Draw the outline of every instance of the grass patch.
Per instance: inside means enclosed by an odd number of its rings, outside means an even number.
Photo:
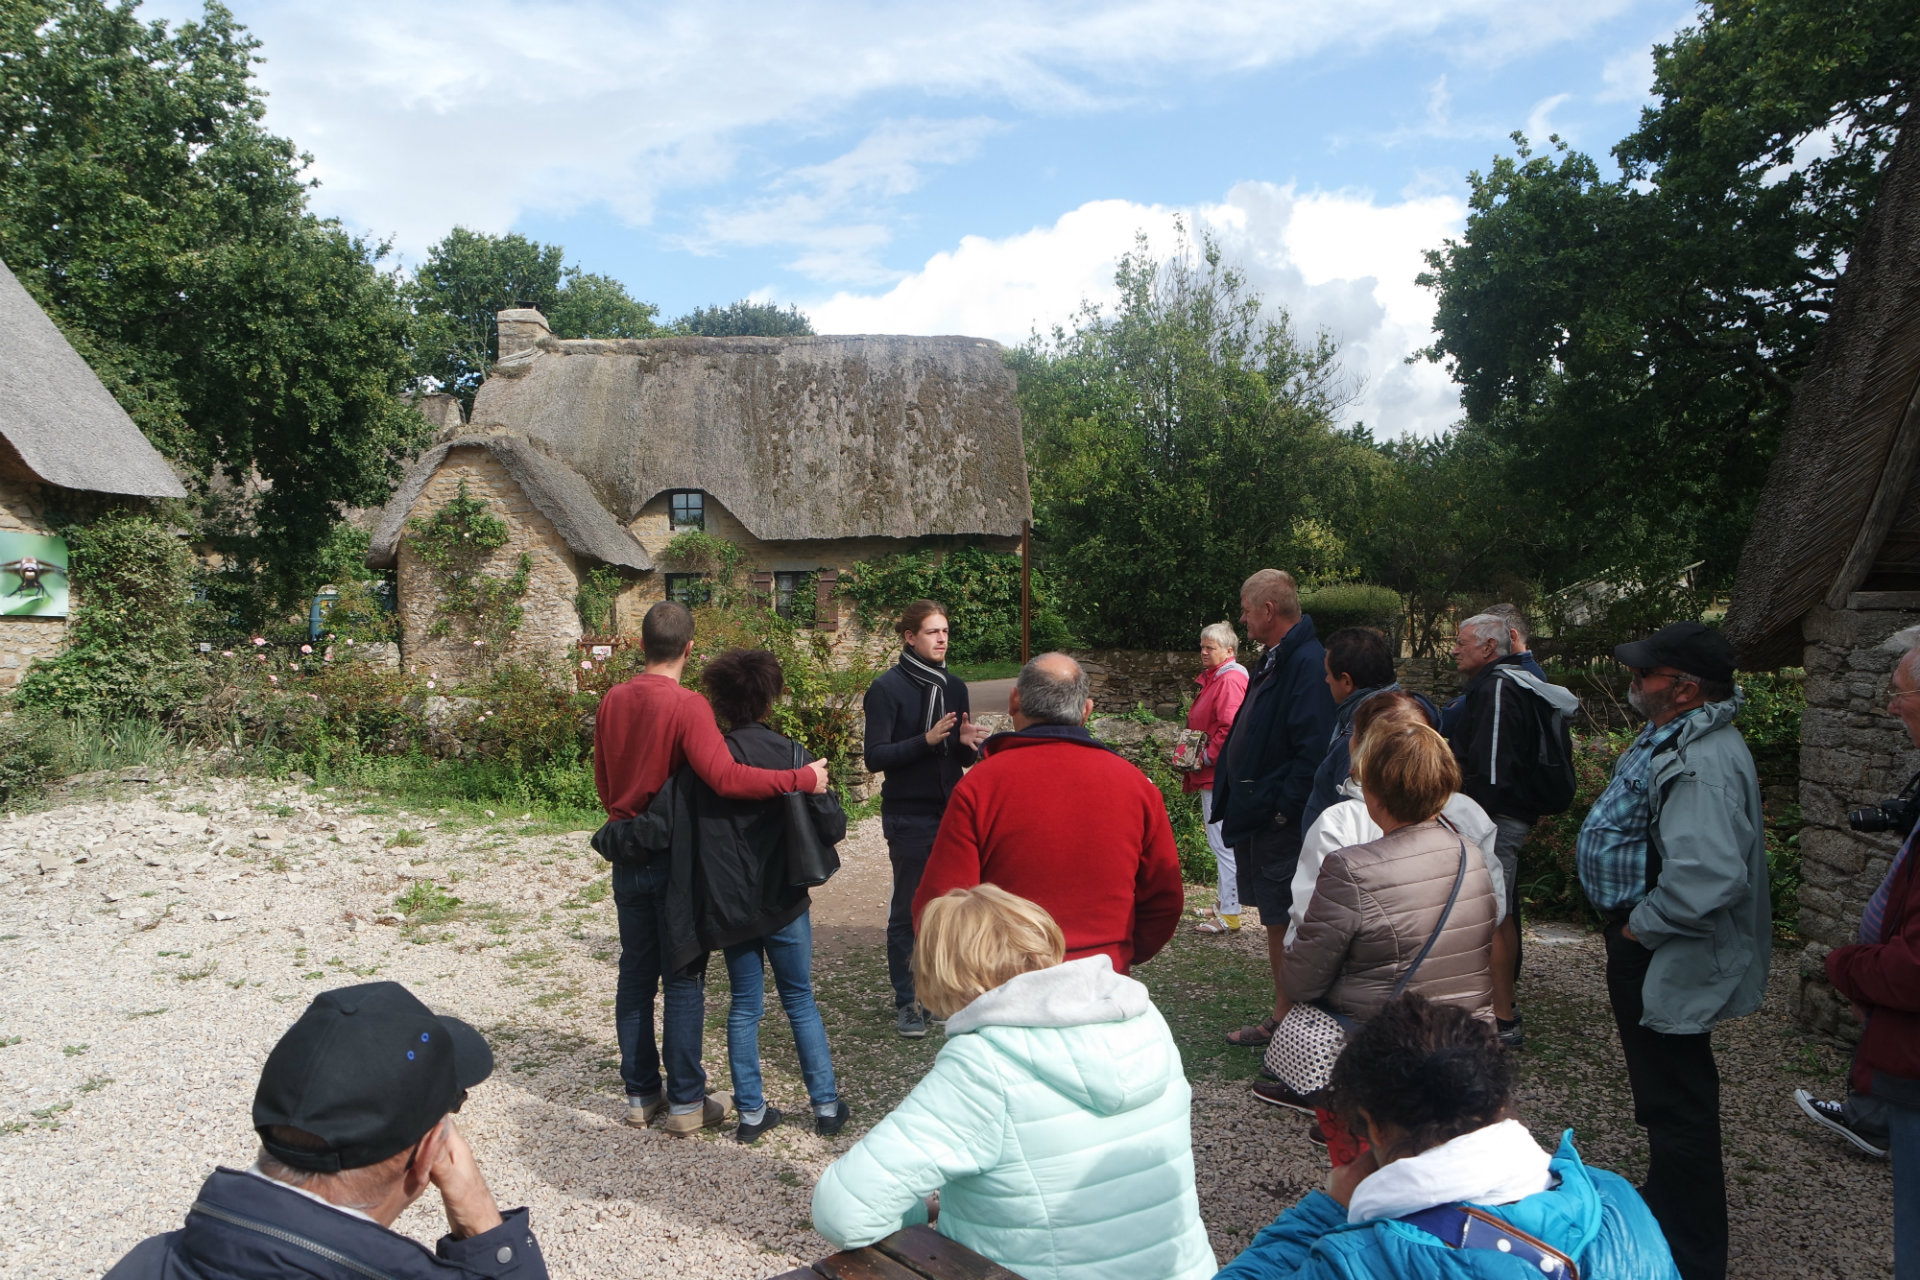
[[[417,847],[425,844],[425,837],[421,832],[407,828],[401,828],[385,842],[389,849]]]
[[[129,1020],[158,1016],[168,1011],[168,1007],[160,1007],[155,1009],[132,1012],[127,1015]]]
[[[218,960],[209,960],[199,967],[191,970],[185,970],[175,975],[177,981],[184,982],[197,981],[211,976],[218,968]]]
[[[590,763],[553,763],[526,770],[501,759],[433,760],[419,753],[400,756],[357,756],[313,766],[315,790],[330,786],[367,794],[357,798],[366,813],[385,813],[396,807],[446,809],[476,822],[485,822],[485,809],[511,814],[524,825],[520,834],[540,834],[598,827],[606,818],[599,806]]]
[[[22,1037],[17,1035],[8,1037],[4,1036],[0,1036],[0,1047],[10,1047],[22,1043]]]
[[[92,1077],[79,1086],[79,1092],[87,1094],[99,1091],[115,1081],[110,1077]]]
[[[78,1044],[63,1046],[62,1052],[65,1056],[72,1057],[81,1055],[87,1052],[90,1047],[88,1043],[82,1043]]]
[[[572,899],[562,903],[564,909],[584,909],[605,900],[610,895],[610,875],[593,880],[581,888]]]

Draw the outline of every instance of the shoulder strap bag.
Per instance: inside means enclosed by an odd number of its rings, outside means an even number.
[[[814,821],[813,811],[806,793],[796,791],[783,794],[786,817],[787,880],[790,886],[811,888],[825,883],[841,868],[837,847],[822,840]],[[793,768],[798,769],[804,767],[803,750],[797,742],[793,744]]]
[[[1272,1036],[1263,1059],[1264,1070],[1296,1093],[1306,1098],[1324,1089],[1351,1030],[1358,1028],[1358,1021],[1316,1002],[1293,1005]],[[1404,993],[1444,930],[1457,900],[1468,864],[1466,845],[1462,838],[1455,880],[1436,926],[1413,961],[1396,982],[1388,998],[1392,1000]]]

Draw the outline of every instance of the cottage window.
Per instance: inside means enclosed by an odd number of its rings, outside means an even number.
[[[777,615],[784,618],[792,618],[795,594],[802,588],[808,575],[802,572],[775,572],[774,577],[774,605]]]
[[[712,589],[705,573],[667,573],[665,577],[666,598],[692,608],[707,604],[711,600]]]
[[[675,491],[670,494],[670,524],[672,530],[695,529],[704,530],[704,494],[699,491]]]

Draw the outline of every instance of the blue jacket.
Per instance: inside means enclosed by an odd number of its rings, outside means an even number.
[[[1300,823],[1303,838],[1326,808],[1343,799],[1341,788],[1351,774],[1351,747],[1352,721],[1361,704],[1377,692],[1402,692],[1396,680],[1390,685],[1357,690],[1338,705],[1331,740],[1326,755],[1316,770],[1311,790]],[[1420,703],[1437,728],[1441,714],[1428,697],[1417,692],[1406,691]]]
[[[224,1280],[300,1276],[339,1280],[364,1280],[374,1273],[395,1280],[466,1280],[472,1276],[502,1280],[545,1280],[548,1272],[524,1208],[507,1211],[500,1227],[461,1241],[443,1236],[432,1253],[414,1240],[374,1223],[319,1203],[298,1192],[246,1172],[218,1168],[204,1184],[181,1229],[142,1241],[107,1273],[107,1280]]]
[[[1228,846],[1243,843],[1279,819],[1289,830],[1291,844],[1297,846],[1304,831],[1302,818],[1316,770],[1325,754],[1335,721],[1335,707],[1325,680],[1324,649],[1316,637],[1312,616],[1303,615],[1272,653],[1258,664],[1216,767],[1212,813]]]
[[[1324,1192],[1315,1191],[1285,1212],[1214,1278],[1220,1280],[1509,1280],[1539,1272],[1495,1250],[1450,1248],[1422,1230],[1395,1220],[1348,1224],[1346,1211]],[[1568,1132],[1550,1165],[1560,1185],[1505,1206],[1478,1206],[1571,1257],[1585,1280],[1679,1280],[1663,1233],[1639,1195],[1625,1179],[1604,1170],[1589,1170],[1580,1160]]]

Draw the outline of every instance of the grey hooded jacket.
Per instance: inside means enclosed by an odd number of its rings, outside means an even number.
[[[1759,1008],[1769,973],[1772,925],[1762,808],[1756,768],[1734,720],[1743,699],[1737,693],[1733,700],[1708,704],[1687,719],[1673,745],[1653,758],[1649,780],[1650,858],[1657,858],[1658,876],[1650,893],[1631,911],[1627,927],[1653,954],[1643,989],[1643,1026],[1667,1034],[1703,1034],[1721,1020],[1747,1015]]]

